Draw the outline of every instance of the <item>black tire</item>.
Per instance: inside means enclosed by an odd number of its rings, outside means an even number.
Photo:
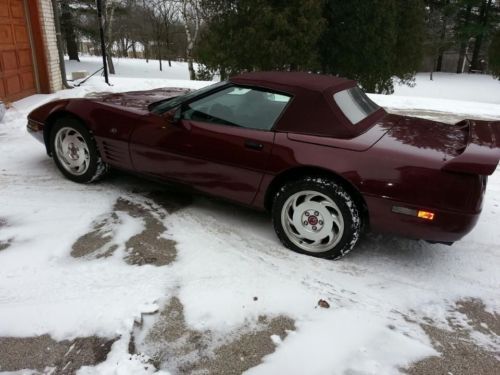
[[[78,119],[70,117],[61,117],[56,120],[50,132],[50,147],[51,153],[56,165],[63,175],[70,180],[79,183],[90,183],[98,180],[106,174],[108,170],[108,166],[101,158],[94,139],[88,130]],[[74,130],[79,133],[85,142],[89,152],[89,157],[88,166],[85,171],[85,173],[80,174],[76,174],[66,169],[56,151],[56,136],[62,128],[69,128]]]
[[[331,180],[323,177],[306,177],[306,178],[289,182],[285,184],[279,189],[274,198],[272,208],[272,215],[274,228],[279,239],[287,248],[300,253],[322,258],[337,259],[342,257],[348,253],[356,244],[360,236],[362,228],[362,222],[360,211],[355,202],[343,187]],[[302,248],[296,244],[299,240],[294,236],[293,232],[298,233],[293,224],[291,225],[292,229],[285,229],[286,222],[287,218],[282,218],[282,211],[285,216],[290,214],[287,210],[283,211],[285,204],[295,197],[300,196],[301,192],[316,192],[331,199],[339,210],[334,212],[341,215],[343,225],[342,234],[331,237],[336,241],[329,246],[329,242],[318,245],[326,247],[319,252],[315,252]],[[329,231],[325,218],[325,232]],[[303,226],[311,225],[305,220]],[[307,242],[301,246],[311,246]],[[299,213],[303,209],[296,208]],[[305,211],[304,215],[309,215]],[[339,229],[337,233],[341,233]]]

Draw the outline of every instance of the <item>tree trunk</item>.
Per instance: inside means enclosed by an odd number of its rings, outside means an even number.
[[[462,36],[462,41],[460,42],[459,57],[458,59],[456,72],[459,73],[463,73],[466,57],[467,47],[468,43],[469,35],[464,35],[466,36]],[[462,27],[466,30],[469,24],[472,10],[472,5],[468,4],[466,8],[465,18]]]
[[[442,70],[443,53],[444,52],[440,52],[437,59],[436,66],[436,71],[439,72]]]
[[[196,80],[196,73],[194,67],[192,52],[197,39],[200,25],[200,22],[197,5],[196,3],[190,3],[192,9],[188,10],[188,6],[189,0],[183,0],[183,7],[182,9],[187,43],[186,50],[186,59],[188,63],[188,68],[191,80]],[[192,34],[189,26],[189,22],[191,18],[194,28],[194,34]],[[192,12],[192,15],[188,15],[189,12]]]
[[[490,7],[491,9],[492,0],[483,0],[480,13],[479,22],[482,27],[480,32],[476,36],[472,58],[471,65],[471,70],[483,70],[483,67],[481,63],[480,55],[483,39],[485,32],[486,27],[488,23],[489,13]]]
[[[476,35],[476,39],[474,45],[473,53],[471,61],[470,71],[477,70],[481,70],[480,57],[480,53],[482,45],[482,34]]]
[[[442,26],[440,36],[440,42],[438,51],[438,55],[436,65],[436,71],[439,72],[442,70],[442,65],[444,50],[445,49],[446,33],[447,25],[446,18],[444,18],[442,24]]]
[[[126,55],[126,51],[125,40],[122,38],[120,38],[119,41],[120,49],[119,47],[120,51],[119,55],[121,55],[121,57],[127,57]]]
[[[170,29],[167,25],[165,28],[166,35],[165,40],[166,44],[167,54],[168,66],[170,67],[172,66],[171,61],[171,54],[170,45],[171,47],[170,38]]]
[[[157,57],[159,61],[159,70],[162,71],[162,64],[161,47],[160,41],[158,38],[157,43]]]
[[[70,60],[74,60],[79,61],[78,50],[78,45],[75,34],[74,29],[73,15],[69,6],[68,0],[64,0],[60,2],[61,10],[61,29],[66,45],[67,52]]]
[[[435,70],[435,66],[437,65],[437,60],[434,60],[432,66],[432,68],[430,74],[430,80],[433,81],[433,74]]]
[[[106,4],[105,21],[105,26],[107,37],[107,41],[106,56],[108,64],[109,74],[115,74],[115,70],[112,58],[112,49],[113,45],[112,38],[112,26],[114,18],[114,12],[115,8],[113,4],[111,4],[109,10]]]
[[[189,59],[188,62],[188,68],[190,75],[190,80],[196,80],[196,72],[194,68],[193,59]]]
[[[137,59],[136,43],[134,40],[132,43],[132,55],[134,59]]]
[[[458,62],[457,63],[456,73],[458,74],[463,73],[463,69],[465,61],[465,56],[466,52],[467,44],[466,42],[461,42],[460,45]]]
[[[115,69],[112,57],[110,52],[108,50],[106,56],[108,68],[109,74],[115,74]]]

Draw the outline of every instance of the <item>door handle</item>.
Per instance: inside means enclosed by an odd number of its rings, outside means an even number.
[[[260,151],[262,150],[264,146],[263,144],[258,142],[259,141],[249,140],[245,140],[245,147],[248,148]]]

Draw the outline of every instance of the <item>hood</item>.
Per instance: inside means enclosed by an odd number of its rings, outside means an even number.
[[[157,89],[144,91],[135,91],[119,93],[97,93],[89,94],[87,98],[94,101],[140,110],[147,110],[149,105],[155,102],[185,94],[191,91],[190,89],[182,88],[161,88]]]

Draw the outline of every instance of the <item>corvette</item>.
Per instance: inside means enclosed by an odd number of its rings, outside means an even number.
[[[453,125],[422,119],[390,114],[370,100],[354,81],[336,77],[292,72],[257,72],[243,74],[195,91],[171,88],[147,91],[96,95],[91,97],[57,100],[46,104],[29,113],[27,130],[42,142],[64,176],[75,182],[88,183],[102,178],[110,167],[140,174],[146,177],[187,186],[198,191],[258,209],[270,211],[277,236],[285,246],[300,253],[334,259],[343,256],[355,246],[364,229],[448,244],[460,239],[474,228],[480,214],[488,176],[494,172],[500,159],[500,122],[465,120]]]

